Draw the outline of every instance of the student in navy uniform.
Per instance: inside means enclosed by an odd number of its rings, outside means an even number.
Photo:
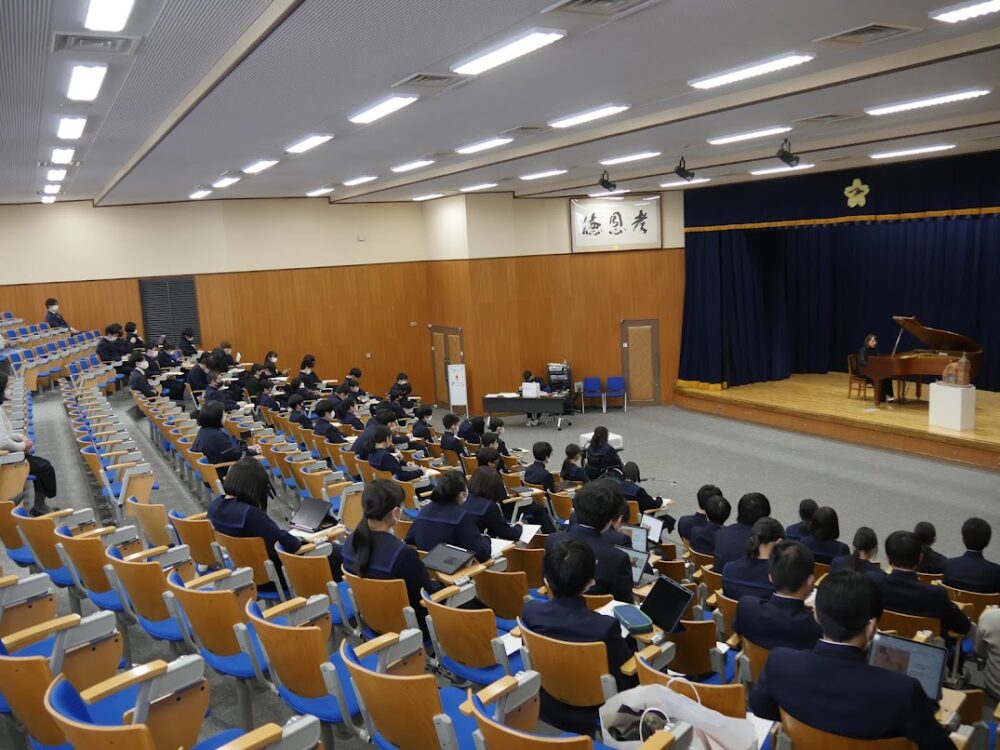
[[[288,370],[279,370],[277,365],[278,361],[278,352],[271,350],[266,353],[264,360],[262,364],[270,378],[278,377],[287,375]]]
[[[240,409],[242,404],[233,399],[228,389],[224,388],[223,383],[223,373],[216,371],[211,371],[208,376],[208,385],[204,392],[203,399],[203,403],[210,401],[217,401],[223,404],[225,411],[232,411]]]
[[[78,333],[78,331],[71,326],[59,312],[59,301],[54,298],[50,298],[45,301],[46,313],[45,322],[52,328],[69,328],[71,333]]]
[[[1000,565],[984,559],[983,550],[990,544],[992,529],[988,522],[980,518],[973,517],[966,520],[962,527],[961,532],[966,551],[962,556],[948,559],[944,565],[943,584],[967,591],[991,594],[1000,593]]]
[[[933,523],[922,521],[915,525],[914,532],[922,548],[922,559],[917,568],[917,572],[939,574],[943,573],[945,563],[947,559],[944,555],[936,551],[931,547],[937,542],[936,529]]]
[[[678,534],[684,539],[690,541],[696,529],[708,523],[707,516],[705,512],[705,503],[709,497],[717,495],[722,496],[722,491],[714,485],[707,484],[698,489],[697,496],[697,503],[698,507],[695,513],[683,516],[678,519],[677,528]]]
[[[479,455],[485,450],[494,455],[490,462],[495,461],[497,470],[502,473],[509,473],[503,461],[499,447],[503,443],[498,438],[497,433],[487,431],[483,433],[482,440],[475,453],[478,459]],[[483,465],[481,461],[478,465]]]
[[[627,500],[638,502],[640,514],[649,510],[663,507],[663,499],[659,496],[653,497],[638,483],[641,481],[639,468],[635,462],[627,462],[623,468],[623,474],[624,480],[620,486]],[[664,524],[669,533],[673,533],[676,523],[676,519],[668,513],[661,513],[658,517]]]
[[[333,407],[332,402],[328,399],[322,399],[316,403],[314,410],[316,418],[313,424],[313,433],[323,437],[327,443],[340,444],[347,443],[346,439],[337,427],[330,422],[329,418],[333,411]]]
[[[589,478],[596,479],[610,471],[621,473],[623,467],[622,462],[617,450],[609,444],[609,434],[607,428],[599,425],[595,429],[587,450],[587,458],[586,473]]]
[[[137,349],[145,349],[145,342],[138,333],[136,323],[129,321],[124,325],[124,341],[131,352]]]
[[[441,436],[441,448],[444,450],[453,450],[459,457],[468,455],[463,445],[457,436],[458,426],[461,420],[457,415],[450,413],[445,415],[442,422],[444,431]]]
[[[218,464],[236,461],[243,457],[245,452],[242,446],[222,427],[224,410],[222,404],[217,401],[206,401],[199,412],[198,421],[199,427],[192,448],[195,452],[204,454],[209,464]],[[219,475],[224,475],[221,469]]]
[[[466,441],[467,446],[478,445],[482,443],[482,436],[485,431],[485,419],[481,416],[474,416],[469,419],[461,423],[458,434],[459,437]]]
[[[830,564],[834,558],[849,554],[850,550],[845,543],[839,541],[840,532],[837,512],[831,507],[824,506],[817,509],[810,521],[810,533],[803,537],[800,541],[810,548],[817,562],[824,564]]]
[[[747,541],[752,532],[752,528],[758,519],[769,516],[771,511],[769,499],[761,493],[751,492],[741,497],[737,509],[737,519],[736,523],[719,530],[715,535],[714,546],[714,570],[722,571],[727,563],[739,559],[745,555]]]
[[[295,393],[289,397],[288,402],[290,421],[295,423],[306,429],[312,430],[313,426],[305,405],[305,398],[300,393]]]
[[[831,570],[848,568],[877,577],[885,576],[885,572],[875,559],[878,553],[878,541],[877,536],[873,529],[864,526],[857,528],[852,543],[853,550],[851,554],[837,557],[831,563]]]
[[[486,422],[485,427],[484,438],[487,433],[492,433],[496,435],[496,447],[499,453],[504,456],[509,456],[510,454],[503,438],[505,430],[505,424],[503,419],[491,417]]]
[[[771,551],[784,537],[784,529],[778,521],[768,516],[756,520],[746,542],[745,555],[741,558],[727,563],[722,572],[723,595],[731,599],[739,600],[744,596],[753,596],[763,599],[774,593],[774,585],[770,579],[769,560]]]
[[[274,385],[262,392],[258,398],[258,406],[277,411],[283,408],[279,400],[280,390],[279,386]]]
[[[571,482],[586,483],[588,479],[587,475],[581,465],[582,459],[582,452],[579,445],[570,442],[565,449],[565,458],[560,471],[562,481]]]
[[[130,364],[132,368],[128,381],[128,387],[133,390],[137,391],[147,398],[154,398],[160,394],[148,381],[146,374],[150,366],[148,359],[144,354],[135,354],[130,360]]]
[[[786,527],[786,538],[790,539],[799,540],[810,534],[810,523],[812,518],[819,506],[814,499],[804,499],[800,502],[798,512],[800,521],[792,524]]]
[[[504,516],[501,510],[501,504],[507,497],[507,492],[502,479],[496,469],[488,466],[480,465],[469,480],[469,494],[463,506],[464,510],[473,517],[478,529],[492,538],[516,541],[520,538],[523,530],[520,524],[511,525]]]
[[[404,580],[409,604],[415,612],[426,639],[427,635],[425,622],[426,610],[422,604],[421,590],[433,593],[442,588],[442,583],[432,580],[417,551],[394,536],[393,529],[401,518],[404,493],[401,487],[388,480],[376,480],[365,485],[362,495],[363,518],[343,545],[343,567],[345,571],[363,578],[383,580]]]
[[[423,477],[423,469],[409,464],[404,467],[389,449],[391,445],[392,431],[386,425],[378,425],[373,432],[373,438],[374,448],[368,456],[368,462],[374,469],[391,472],[395,478],[401,481],[413,481]]]
[[[905,737],[913,741],[920,750],[955,750],[948,733],[935,719],[936,707],[928,698],[917,680],[905,674],[866,664],[866,650],[875,633],[882,608],[874,581],[868,576],[847,569],[830,573],[817,591],[816,612],[824,637],[810,652],[775,648],[749,695],[750,710],[759,718],[780,720],[779,708],[805,724],[825,732],[863,740]]]
[[[210,353],[206,352],[199,357],[197,362],[193,368],[187,373],[186,382],[194,392],[203,392],[207,389],[209,382],[209,374],[212,370],[212,359]]]
[[[769,650],[779,647],[798,649],[812,649],[823,634],[812,612],[804,603],[814,589],[814,559],[809,549],[797,541],[785,540],[774,544],[767,561],[769,576],[775,591],[766,599],[753,595],[740,598],[733,625],[735,632],[755,645]]]
[[[373,418],[369,420],[364,429],[354,442],[353,450],[360,459],[367,460],[370,453],[375,447],[373,439],[375,430],[380,424],[388,427],[392,433],[391,439],[392,444],[400,446],[408,445],[408,439],[401,435],[396,435],[393,431],[396,425],[396,415],[391,411],[383,409],[377,412]]]
[[[222,370],[227,371],[235,367],[237,362],[232,353],[232,344],[228,341],[223,339],[218,347],[212,350],[212,355],[215,360],[217,366]]]
[[[609,543],[619,547],[623,547],[632,548],[632,537],[620,530],[628,518],[629,512],[627,502],[625,496],[620,493],[620,484],[615,497],[620,497],[620,502],[617,507],[616,512],[609,527],[602,534],[602,538]],[[571,516],[570,525],[578,523],[574,514]],[[601,479],[596,482],[612,482],[615,480],[605,479]],[[653,572],[651,568],[646,572]]]
[[[551,472],[545,467],[553,451],[551,444],[545,441],[540,441],[533,444],[532,451],[535,461],[524,470],[524,483],[531,485],[537,485],[542,487],[549,493],[555,492],[555,483]]]
[[[124,355],[120,345],[120,341],[115,324],[110,324],[105,327],[103,338],[97,343],[96,352],[101,361],[105,363],[114,364],[118,365]]]
[[[408,398],[412,391],[412,387],[408,380],[408,374],[404,372],[397,373],[396,382],[390,388],[387,395],[388,400],[398,403],[401,408],[405,409],[412,408],[413,402]]]
[[[915,569],[920,559],[920,545],[913,533],[908,531],[895,531],[888,536],[885,543],[885,551],[892,570],[888,575],[873,578],[880,591],[883,608],[897,612],[940,619],[942,635],[947,631],[963,635],[969,631],[972,623],[950,598],[943,587],[922,583],[918,578]]]
[[[412,434],[414,438],[424,441],[426,443],[434,443],[431,433],[431,421],[433,413],[433,409],[429,406],[421,406],[414,411],[415,420],[412,426]]]
[[[450,544],[467,550],[475,555],[476,560],[483,563],[491,557],[491,541],[479,531],[473,516],[465,511],[462,506],[468,494],[464,475],[460,470],[454,469],[441,474],[430,496],[431,502],[421,508],[406,536],[405,543],[415,545],[419,550],[430,551],[439,544]]]
[[[360,432],[365,429],[365,423],[361,421],[358,415],[357,404],[353,397],[348,397],[337,402],[334,408],[335,419],[343,425],[349,425],[357,431]]]
[[[501,483],[505,467],[504,467],[502,459],[496,449],[491,447],[480,447],[476,452],[477,467],[488,467],[494,469],[501,477]],[[505,489],[505,497],[507,496]]]
[[[611,525],[619,510],[623,497],[612,482],[588,483],[575,494],[575,512],[577,523],[569,527],[565,534],[551,534],[545,548],[550,549],[562,538],[568,537],[584,541],[593,550],[597,560],[597,566],[594,576],[595,582],[585,593],[594,594],[610,594],[619,601],[631,604],[633,600],[630,558],[626,553],[604,539],[602,535]]]
[[[554,598],[546,601],[534,599],[525,603],[521,617],[525,626],[535,634],[562,641],[605,644],[608,662],[606,672],[614,677],[618,691],[636,687],[637,680],[622,673],[621,666],[631,658],[635,650],[634,644],[622,636],[620,625],[614,617],[600,614],[589,609],[583,595],[593,588],[599,562],[592,547],[581,540],[558,534],[547,547],[543,564],[545,584]],[[598,706],[581,708],[564,704],[542,690],[540,694],[541,718],[546,722],[564,731],[593,735],[598,725]]]
[[[195,342],[195,338],[193,329],[189,327],[182,330],[179,346],[182,356],[187,357],[197,356],[198,352]]]
[[[357,386],[357,390],[355,394],[355,398],[365,398],[369,394],[360,386],[360,382],[362,375],[362,370],[356,367],[354,367],[349,370],[347,377],[354,381]]]
[[[690,540],[691,549],[704,555],[714,555],[716,534],[723,526],[730,516],[731,510],[730,502],[720,495],[714,495],[706,500],[705,507],[707,519],[706,523],[695,529]]]

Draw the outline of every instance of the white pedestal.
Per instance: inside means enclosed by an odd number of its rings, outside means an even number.
[[[623,441],[622,436],[615,433],[609,432],[609,437],[608,442],[613,448],[618,449],[623,448]],[[593,432],[580,434],[580,446],[587,446],[593,437]]]
[[[935,382],[930,387],[929,425],[961,431],[969,431],[975,429],[975,412],[976,390],[974,386],[958,386]]]

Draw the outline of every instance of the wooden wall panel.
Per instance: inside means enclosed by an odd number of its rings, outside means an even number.
[[[0,311],[9,310],[29,324],[43,321],[46,313],[44,303],[47,298],[54,297],[60,301],[60,311],[69,323],[79,330],[98,329],[102,331],[108,323],[135,321],[141,328],[142,316],[137,279],[105,280],[0,286]]]

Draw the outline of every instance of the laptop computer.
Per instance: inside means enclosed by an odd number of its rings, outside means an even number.
[[[942,696],[942,687],[947,667],[947,652],[945,648],[926,643],[922,643],[886,633],[878,632],[872,640],[868,655],[868,664],[909,675],[918,681],[926,694],[932,701],[939,701]]]
[[[447,544],[437,544],[423,559],[424,566],[430,569],[450,575],[465,567],[474,557],[474,553],[459,547]]]
[[[332,504],[328,501],[312,498],[302,498],[299,506],[290,520],[290,526],[301,531],[312,533],[334,525],[330,517],[332,510]]]
[[[633,583],[633,587],[641,587],[653,582],[659,577],[655,574],[646,573],[645,568],[651,555],[647,552],[619,546],[617,548],[625,552],[630,557],[630,565]]]
[[[640,526],[630,526],[623,529],[630,536],[631,542],[630,546],[634,550],[645,552],[651,552],[649,545],[650,541],[647,528]]]
[[[665,632],[674,632],[677,628],[683,614],[689,605],[694,593],[680,584],[665,576],[661,576],[654,584],[640,607],[641,611],[648,615],[653,622]]]
[[[651,515],[644,513],[640,515],[640,525],[648,530],[648,538],[651,544],[658,544],[662,542],[662,536],[664,523],[661,519]]]

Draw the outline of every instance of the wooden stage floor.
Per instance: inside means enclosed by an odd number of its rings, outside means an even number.
[[[718,391],[676,387],[675,404],[683,408],[820,436],[968,464],[984,468],[1000,469],[1000,393],[981,391],[977,393],[976,426],[975,431],[961,432],[928,426],[928,404],[929,386],[924,385],[921,401],[916,401],[913,382],[907,385],[908,403],[886,404],[876,410],[870,387],[867,400],[847,396],[847,375],[840,373],[794,375],[787,380],[745,385]]]

